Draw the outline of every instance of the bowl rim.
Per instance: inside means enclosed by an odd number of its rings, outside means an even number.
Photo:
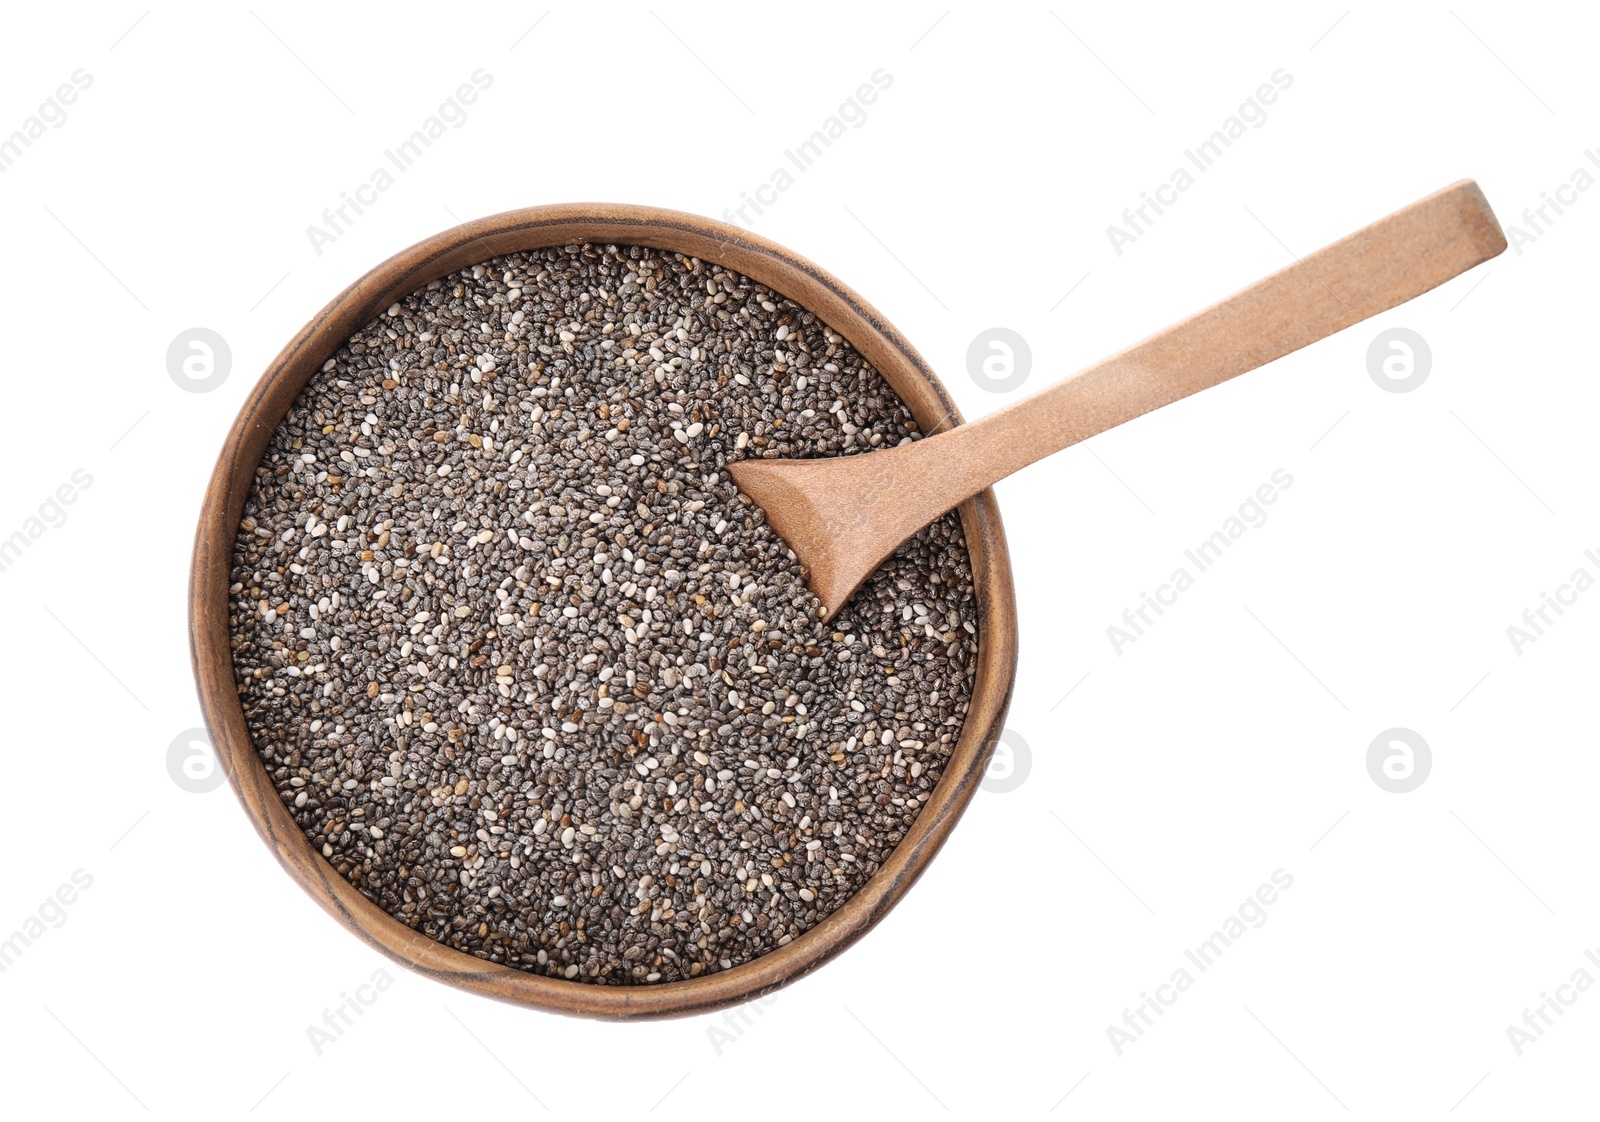
[[[191,659],[204,718],[217,760],[250,820],[285,869],[316,902],[370,946],[404,967],[483,996],[571,1015],[608,1019],[656,1018],[694,1014],[753,999],[803,976],[852,944],[886,916],[935,856],[980,785],[1001,730],[1014,683],[1017,649],[1016,614],[1008,551],[995,498],[989,489],[958,506],[977,598],[978,660],[967,716],[937,784],[916,819],[876,873],[838,909],[790,943],[733,968],[686,980],[646,985],[606,985],[552,978],[477,957],[435,941],[387,913],[336,871],[294,822],[250,740],[233,675],[229,599],[234,541],[256,470],[273,433],[302,388],[347,339],[395,301],[460,268],[513,252],[579,244],[640,245],[690,256],[734,270],[797,302],[850,342],[888,381],[926,433],[961,423],[962,418],[934,373],[900,333],[854,291],[806,259],[746,230],[688,213],[631,204],[576,203],[538,206],[499,213],[450,228],[397,253],[353,282],[310,320],[269,364],[240,408],[221,449],[204,498],[196,532],[188,592]]]

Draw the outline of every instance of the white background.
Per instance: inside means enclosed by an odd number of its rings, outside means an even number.
[[[5,17],[0,134],[15,128],[78,67],[94,84],[0,178],[5,379],[0,536],[11,534],[79,467],[94,483],[0,580],[5,729],[1,937],[81,867],[94,883],[0,978],[0,1107],[9,1116],[372,1117],[378,1115],[620,1117],[1010,1116],[1311,1118],[1572,1116],[1593,1104],[1600,993],[1589,991],[1518,1057],[1505,1031],[1600,949],[1593,686],[1600,592],[1588,593],[1519,655],[1505,631],[1600,546],[1593,492],[1595,254],[1600,191],[1589,191],[1537,239],[1407,306],[1058,456],[1001,484],[1023,628],[1011,729],[1031,746],[1031,771],[1013,792],[982,791],[932,869],[878,930],[713,1043],[722,1016],[628,1026],[583,1022],[477,999],[383,961],[325,915],[277,868],[226,787],[195,795],[168,777],[168,744],[200,721],[185,643],[185,584],[197,506],[223,435],[254,380],[283,343],[348,282],[389,255],[460,220],[543,202],[616,199],[721,216],[880,66],[894,85],[754,226],[855,286],[925,354],[969,417],[1014,401],[1458,177],[1476,177],[1506,224],[1570,177],[1600,136],[1591,80],[1596,27],[1579,10],[1262,4],[1204,13],[1191,6],[695,5],[330,5],[263,1],[259,6],[11,5]],[[469,114],[320,256],[304,232],[479,66],[495,77]],[[1279,467],[1294,486],[1145,636],[1116,654],[1105,631]],[[1145,235],[1116,255],[1105,231],[1280,67],[1294,85]],[[1135,1043],[1115,1051],[1108,1030],[1279,867],[1294,886]],[[1367,345],[1391,325],[1419,331],[1432,347],[1431,375],[1415,392],[1387,393],[1367,374]],[[1432,748],[1432,773],[1409,795],[1386,792],[1367,774],[1368,743],[1394,725],[1416,730]],[[994,395],[968,376],[967,345],[995,325],[1029,340],[1034,369],[1020,390]],[[168,343],[196,325],[226,337],[233,370],[214,393],[187,393],[168,376]],[[306,1029],[380,967],[396,984],[319,1058]]]

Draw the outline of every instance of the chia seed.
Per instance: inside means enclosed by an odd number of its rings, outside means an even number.
[[[355,334],[306,386],[274,434],[255,477],[235,546],[231,608],[236,681],[253,743],[294,820],[337,871],[386,912],[437,942],[518,969],[599,984],[651,984],[725,970],[786,944],[834,912],[876,872],[927,801],[963,726],[977,659],[976,600],[958,517],[948,514],[908,541],[827,625],[792,554],[723,469],[747,456],[800,457],[854,454],[920,437],[909,411],[866,360],[813,314],[747,278],[695,258],[634,246],[578,245],[499,257],[427,285]]]

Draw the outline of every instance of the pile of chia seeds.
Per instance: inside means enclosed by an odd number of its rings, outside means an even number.
[[[725,970],[786,944],[835,911],[878,870],[926,802],[961,731],[975,671],[977,605],[958,518],[947,514],[902,547],[826,625],[791,553],[723,469],[738,458],[842,456],[919,437],[909,411],[859,354],[811,313],[745,277],[696,259],[640,247],[579,245],[496,258],[426,286],[360,331],[311,379],[276,432],[258,469],[235,546],[231,601],[235,676],[252,740],[293,818],[339,873],[390,915],[443,945],[527,971],[599,984],[656,984]]]

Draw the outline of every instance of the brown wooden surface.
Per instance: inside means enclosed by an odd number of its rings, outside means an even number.
[[[1016,662],[1016,613],[1006,542],[992,492],[976,494],[959,508],[978,596],[979,661],[968,716],[932,796],[883,866],[841,909],[787,945],[748,963],[698,979],[653,985],[607,986],[544,977],[476,958],[423,936],[381,910],[335,871],[293,821],[250,741],[232,672],[228,593],[235,536],[255,472],[271,435],[306,382],[347,338],[394,302],[446,274],[501,254],[578,243],[635,244],[685,253],[742,273],[812,310],[857,348],[889,381],[926,433],[961,424],[961,418],[943,388],[915,350],[862,298],[805,259],[743,230],[680,212],[616,204],[574,204],[524,209],[481,219],[432,237],[393,257],[351,285],[306,325],[273,361],[247,398],[224,444],[204,500],[194,546],[189,593],[191,655],[203,712],[218,759],[253,824],[285,868],[321,906],[375,949],[420,973],[483,995],[569,1014],[615,1019],[688,1015],[753,998],[807,973],[861,937],[901,898],[937,852],[982,780],[1009,703]]]
[[[1115,356],[985,418],[919,442],[857,456],[798,460],[752,459],[729,466],[737,485],[760,505],[806,569],[810,586],[832,616],[890,553],[925,524],[1020,468],[1124,422],[1277,359],[1430,290],[1504,250],[1507,241],[1476,183],[1465,179],[1374,223]]]

